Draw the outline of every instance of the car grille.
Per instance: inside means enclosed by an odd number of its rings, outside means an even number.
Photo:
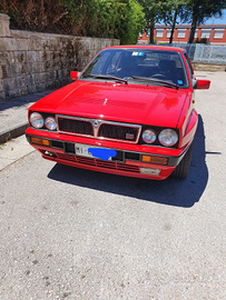
[[[138,132],[137,128],[133,128],[126,126],[121,126],[109,124],[102,124],[100,127],[98,134],[98,136],[103,137],[108,139],[112,139],[128,141],[136,141],[136,139]]]
[[[109,161],[105,161],[93,158],[89,158],[85,157],[72,155],[60,153],[56,153],[56,154],[58,158],[63,160],[75,162],[84,165],[91,166],[109,169],[116,170],[124,171],[129,172],[136,173],[140,173],[140,170],[138,166],[131,165],[122,163]]]
[[[81,120],[67,119],[62,118],[58,118],[58,123],[59,131],[61,131],[67,133],[72,133],[86,135],[93,135],[93,128],[91,123],[86,121]]]
[[[128,143],[136,143],[138,142],[141,129],[141,125],[136,125],[124,123],[114,122],[103,120],[93,119],[77,118],[61,116],[57,116],[58,130],[59,132],[77,135],[93,137],[93,138],[120,141],[124,141]]]

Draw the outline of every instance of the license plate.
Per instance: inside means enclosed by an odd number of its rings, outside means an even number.
[[[89,145],[79,144],[75,144],[75,149],[76,155],[78,155],[88,157],[92,157],[92,154],[87,150],[91,147]]]
[[[77,144],[76,142],[75,147],[75,149],[76,155],[88,157],[94,158],[98,158],[104,160],[112,160],[112,157],[115,157],[117,154],[116,150],[104,148],[98,147],[82,144]]]

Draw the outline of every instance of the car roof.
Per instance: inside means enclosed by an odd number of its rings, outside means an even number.
[[[177,47],[154,45],[150,44],[150,45],[145,44],[147,45],[124,45],[108,47],[104,48],[105,49],[124,49],[145,49],[162,50],[173,51],[183,53],[187,52],[185,50],[185,49]]]

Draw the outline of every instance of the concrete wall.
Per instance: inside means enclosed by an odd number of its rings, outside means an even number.
[[[70,71],[81,71],[92,57],[105,46],[119,45],[120,41],[116,40],[93,38],[54,34],[14,30],[9,30],[9,16],[0,13],[0,100],[8,99],[37,92],[60,87],[70,82]]]

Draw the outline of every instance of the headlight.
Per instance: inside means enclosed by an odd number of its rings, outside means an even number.
[[[48,117],[47,119],[46,117],[45,124],[46,128],[53,131],[56,130],[57,126],[56,122],[54,117]]]
[[[167,146],[170,147],[176,144],[178,140],[178,136],[176,132],[174,130],[170,129],[165,129],[161,131],[158,137],[159,141],[163,146]]]
[[[42,128],[44,124],[44,120],[42,116],[41,115],[41,114],[35,112],[31,114],[30,117],[30,122],[32,126],[38,129]]]
[[[142,135],[142,138],[144,142],[149,144],[153,143],[156,139],[156,135],[154,131],[149,129],[148,129],[144,131]]]

